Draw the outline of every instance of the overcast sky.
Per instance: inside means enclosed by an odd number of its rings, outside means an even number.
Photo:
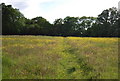
[[[5,3],[8,5],[9,4],[13,5],[14,8],[18,8],[24,15],[26,17],[30,19],[38,16],[41,16],[45,18],[52,23],[53,23],[54,20],[58,18],[65,18],[67,16],[81,17],[82,16],[92,16],[97,17],[97,15],[99,15],[103,10],[113,7],[117,7],[118,9],[118,3],[120,0],[0,0],[0,3],[4,2]]]

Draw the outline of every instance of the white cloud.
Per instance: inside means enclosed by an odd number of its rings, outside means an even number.
[[[97,17],[97,15],[98,15],[105,9],[107,9],[113,7],[117,7],[118,0],[114,1],[116,0],[110,0],[112,1],[106,0],[102,1],[104,0],[70,0],[66,3],[68,4],[63,4],[55,8],[54,9],[53,11],[49,12],[49,15],[46,14],[46,16],[50,21],[54,21],[54,19],[59,18],[63,18],[67,16],[81,16],[79,17],[84,16],[93,16]]]
[[[118,5],[119,0],[6,0],[2,1],[8,4],[12,4],[14,8],[15,7],[17,8],[26,16],[24,17],[31,18],[38,16],[41,16],[45,18],[49,21],[52,22],[56,19],[59,18],[63,18],[67,16],[81,16],[79,17],[84,16],[96,16],[101,13],[104,9],[107,9],[113,7],[117,7]]]

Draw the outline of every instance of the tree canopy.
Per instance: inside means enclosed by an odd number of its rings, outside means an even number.
[[[113,7],[105,10],[102,10],[104,11],[97,16],[99,17],[85,17],[87,16],[79,17],[72,17],[68,16],[63,19],[61,18],[55,20],[53,24],[49,23],[45,18],[41,17],[41,16],[30,19],[25,18],[23,14],[17,9],[12,7],[12,5],[5,5],[5,3],[0,4],[1,6],[2,4],[2,34],[5,35],[42,35],[59,36],[71,36],[88,37],[119,37],[120,35],[118,32],[120,31],[120,14],[117,9],[118,8]]]

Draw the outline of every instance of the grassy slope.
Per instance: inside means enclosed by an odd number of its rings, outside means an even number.
[[[99,78],[106,79],[110,79],[117,78],[118,76],[118,64],[118,38],[89,38],[69,37],[64,37],[66,38],[60,37],[56,37],[38,36],[3,36],[3,44],[2,49],[3,53],[2,61],[3,59],[3,79],[14,79],[12,78],[21,79],[85,79],[96,78],[101,79]]]

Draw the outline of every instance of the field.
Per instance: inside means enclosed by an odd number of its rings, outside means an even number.
[[[118,77],[118,38],[90,38],[84,37],[86,38],[78,37],[60,37],[40,36],[3,36],[0,40],[2,40],[2,48],[1,46],[2,52],[2,69],[3,67],[2,78],[5,79],[117,79]]]

